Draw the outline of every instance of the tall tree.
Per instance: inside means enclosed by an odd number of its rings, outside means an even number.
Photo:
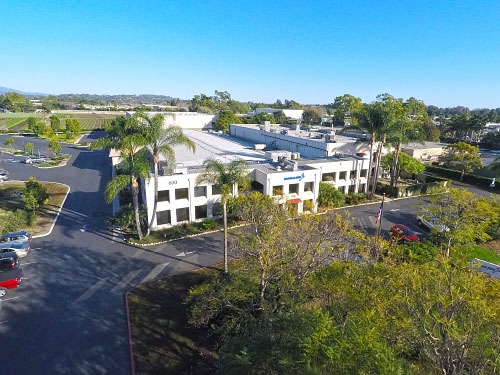
[[[458,167],[461,171],[461,175],[460,179],[462,182],[465,172],[472,172],[475,168],[479,168],[483,166],[482,161],[479,152],[479,147],[471,145],[465,142],[458,142],[445,147],[445,153],[441,154],[440,160],[448,164],[448,165]]]
[[[145,113],[139,111],[135,116],[143,125],[144,137],[151,152],[153,161],[154,175],[154,200],[152,214],[147,230],[147,237],[150,233],[151,228],[156,217],[158,198],[158,178],[160,157],[163,156],[170,165],[175,165],[175,153],[173,147],[177,145],[183,145],[194,152],[196,148],[194,142],[184,135],[182,128],[178,126],[172,126],[164,127],[164,116],[160,114],[150,117]]]
[[[246,170],[247,162],[243,160],[234,160],[226,166],[216,159],[212,158],[213,159],[207,159],[204,163],[205,170],[198,177],[196,181],[197,185],[204,183],[206,183],[219,186],[221,190],[221,202],[223,209],[224,235],[224,267],[225,273],[228,273],[228,238],[227,215],[227,204],[228,200],[235,192],[235,184],[242,189],[246,189],[250,186],[251,180],[248,171]]]
[[[120,164],[120,168],[123,174],[119,174],[108,183],[105,190],[105,197],[107,202],[111,203],[116,196],[128,186],[130,186],[134,211],[136,228],[139,239],[143,238],[139,209],[139,179],[145,179],[149,178],[149,164],[146,157],[146,149],[147,141],[137,120],[134,116],[127,119],[121,117],[111,122],[110,128],[107,128],[107,137],[98,139],[91,146],[91,150],[107,148],[113,148],[120,152],[122,160]]]
[[[344,95],[336,97],[332,106],[334,110],[334,115],[337,121],[344,123],[345,119],[349,118],[350,124],[354,126],[358,125],[358,118],[359,114],[363,111],[363,104],[361,98],[357,98],[349,94],[344,94]]]
[[[390,127],[390,132],[389,141],[395,148],[393,155],[393,161],[391,169],[391,186],[397,185],[398,158],[402,145],[414,141],[423,141],[425,138],[425,134],[422,129],[422,124],[428,120],[428,115],[424,103],[412,97],[403,103],[402,99],[395,99],[391,101],[390,115],[392,120]]]

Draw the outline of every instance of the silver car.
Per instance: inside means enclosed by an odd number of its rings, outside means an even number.
[[[18,257],[22,258],[27,256],[30,250],[30,241],[12,241],[10,242],[6,242],[0,243],[0,253],[11,252],[15,252]]]

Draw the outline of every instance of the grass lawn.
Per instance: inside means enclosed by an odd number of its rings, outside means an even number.
[[[68,192],[68,187],[62,184],[51,182],[40,182],[47,190],[50,195],[49,201],[38,211],[35,221],[32,226],[27,226],[23,228],[19,228],[19,230],[25,230],[29,232],[33,235],[38,235],[45,234],[49,231]],[[20,198],[19,192],[24,192],[25,186],[23,181],[7,181],[0,184],[0,216],[3,211],[10,211],[23,208],[23,204]]]
[[[181,274],[165,279],[140,285],[127,294],[130,314],[135,367],[137,374],[151,375],[156,374],[211,374],[215,372],[215,366],[217,359],[217,354],[214,348],[215,341],[207,337],[206,330],[190,328],[187,322],[187,315],[186,306],[183,301],[190,287],[202,282],[207,277],[209,270],[201,270]]]
[[[500,264],[500,254],[483,246],[475,245],[467,245],[457,249],[456,252],[459,254],[464,254],[469,261],[473,258],[484,260],[488,262],[496,264]]]

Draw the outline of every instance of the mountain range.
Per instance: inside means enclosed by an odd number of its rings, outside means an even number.
[[[12,92],[17,93],[24,96],[38,96],[36,97],[43,96],[47,96],[50,94],[40,93],[35,93],[25,92],[9,88],[4,87],[0,87],[0,95],[4,95],[5,93]]]

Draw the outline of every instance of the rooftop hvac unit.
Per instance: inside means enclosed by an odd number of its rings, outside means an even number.
[[[300,153],[296,152],[292,152],[291,155],[291,159],[294,160],[298,160],[300,157]]]

